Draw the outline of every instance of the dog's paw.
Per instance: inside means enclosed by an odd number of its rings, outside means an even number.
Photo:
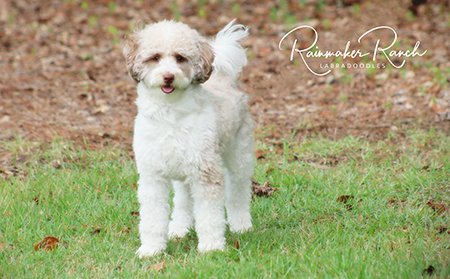
[[[241,233],[252,230],[252,225],[251,223],[249,224],[241,224],[238,226],[230,226],[230,231],[233,232]]]
[[[139,258],[148,257],[156,255],[160,253],[165,250],[166,246],[167,245],[151,246],[144,246],[142,245],[136,252]]]
[[[169,223],[169,227],[168,234],[169,238],[183,238],[189,231],[188,227],[184,224],[181,224],[175,223],[173,221]]]
[[[233,220],[233,222],[230,222],[229,220],[230,231],[233,232],[242,233],[246,231],[248,231],[252,229],[252,223],[250,218],[242,218],[238,220]]]
[[[223,242],[209,243],[204,243],[200,242],[198,245],[198,251],[202,253],[206,253],[212,251],[224,251],[225,247],[225,245]]]

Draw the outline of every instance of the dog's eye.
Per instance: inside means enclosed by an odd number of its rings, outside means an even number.
[[[160,54],[156,54],[156,55],[151,56],[153,57],[147,58],[144,62],[144,63],[153,62],[159,62],[159,61],[161,58],[162,57],[158,55]]]
[[[176,58],[177,62],[181,62],[179,63],[184,62],[188,60],[184,57],[180,55],[177,55]]]
[[[158,62],[160,59],[160,55],[156,54],[158,55],[154,55],[145,60],[144,63],[151,62]]]

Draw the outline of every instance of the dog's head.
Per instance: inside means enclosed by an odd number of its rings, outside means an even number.
[[[213,70],[214,53],[212,48],[198,32],[190,28],[185,24],[173,21],[164,21],[139,28],[132,33],[128,38],[123,52],[126,59],[127,69],[131,77],[137,82],[143,82],[147,86],[152,89],[160,88],[162,92],[169,94],[178,89],[183,90],[191,84],[202,83],[208,80]]]

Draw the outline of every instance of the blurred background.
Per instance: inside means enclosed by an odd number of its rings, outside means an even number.
[[[441,129],[448,132],[450,125],[450,16],[449,1],[428,0],[372,1],[361,0],[237,1],[215,0],[183,1],[145,1],[117,0],[81,1],[77,0],[49,1],[0,0],[0,141],[15,141],[17,136],[39,141],[50,141],[55,135],[76,142],[83,142],[83,137],[92,148],[100,148],[106,144],[131,145],[136,95],[134,82],[128,77],[122,52],[126,37],[139,21],[151,23],[166,19],[182,21],[206,36],[213,36],[232,19],[251,28],[251,36],[242,43],[247,49],[249,62],[241,77],[242,86],[251,98],[249,105],[256,127],[255,137],[262,141],[273,141],[283,138],[292,138],[296,140],[317,135],[339,139],[348,135],[370,140],[401,141],[408,129]],[[297,54],[290,62],[290,42],[286,41],[281,50],[277,47],[281,38],[292,29],[301,25],[309,25],[319,32],[317,45],[320,50],[343,51],[348,41],[351,49],[373,52],[377,40],[391,43],[395,35],[387,30],[375,32],[365,37],[363,45],[356,41],[365,32],[375,27],[385,25],[394,29],[399,37],[392,50],[413,50],[415,43],[420,40],[419,52],[427,51],[424,56],[394,58],[394,63],[399,64],[406,59],[405,65],[399,69],[392,67],[384,56],[378,54],[376,63],[386,63],[386,68],[367,67],[361,68],[333,69],[328,75],[321,77],[312,74]],[[371,56],[362,58],[346,58],[310,59],[310,67],[322,72],[324,63],[374,63]],[[309,47],[314,40],[314,32],[310,29],[296,32],[299,48]]]

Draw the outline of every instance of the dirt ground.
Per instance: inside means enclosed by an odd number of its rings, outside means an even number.
[[[150,23],[166,19],[178,19],[207,36],[213,36],[234,18],[251,28],[251,36],[242,43],[248,50],[249,62],[241,78],[242,87],[251,97],[249,104],[259,137],[264,140],[274,140],[284,137],[302,138],[317,134],[332,138],[339,138],[351,135],[370,140],[384,140],[389,135],[400,141],[408,128],[440,129],[448,133],[450,126],[450,11],[448,1],[366,1],[362,0],[244,1],[211,0],[187,1],[183,0],[163,1],[100,0],[96,1],[0,0],[0,143],[15,140],[15,134],[30,140],[48,142],[56,135],[79,143],[84,137],[93,149],[113,142],[131,146],[135,104],[135,83],[128,77],[122,52],[125,37],[139,20]],[[312,26],[318,33],[317,45],[321,51],[344,51],[346,44],[350,41],[350,49],[373,53],[365,58],[307,58],[308,65],[317,72],[326,72],[323,66],[371,62],[377,40],[385,47],[393,41],[394,33],[387,29],[375,31],[365,37],[359,45],[358,38],[367,31],[378,26],[390,26],[398,36],[397,41],[391,49],[409,51],[420,41],[419,52],[427,51],[424,56],[404,57],[390,57],[397,66],[405,59],[404,67],[394,68],[380,52],[372,64],[383,63],[387,67],[378,69],[363,67],[332,70],[327,76],[317,76],[310,72],[298,53],[289,61],[294,35],[298,40],[298,49],[308,48],[314,40],[313,29],[302,29],[284,40],[280,51],[279,46],[280,39],[293,28],[302,25]]]

